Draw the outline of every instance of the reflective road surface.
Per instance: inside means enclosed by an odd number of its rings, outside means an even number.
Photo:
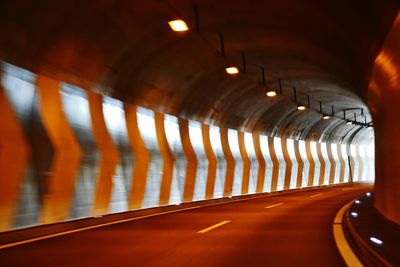
[[[347,185],[320,189],[289,193],[227,203],[155,216],[41,240],[0,250],[0,266],[176,266],[345,266],[336,248],[332,233],[332,222],[337,211],[346,203],[372,188],[367,185]]]

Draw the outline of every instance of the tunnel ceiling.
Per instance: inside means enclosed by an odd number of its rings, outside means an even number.
[[[354,1],[291,1],[287,0],[275,1],[256,0],[252,1],[201,0],[197,2],[199,32],[195,31],[194,1],[182,0],[160,1],[82,1],[14,1],[2,1],[0,12],[0,59],[36,72],[80,86],[86,89],[93,89],[123,100],[160,111],[221,126],[265,133],[275,136],[338,142],[346,142],[360,134],[359,142],[371,139],[372,130],[360,126],[346,125],[342,119],[342,109],[363,108],[366,119],[362,117],[359,109],[346,112],[351,119],[355,111],[359,122],[372,121],[368,111],[362,100],[373,61],[396,14],[398,2],[394,0]],[[265,69],[266,85],[278,89],[278,79],[282,80],[282,94],[272,99],[265,97],[265,87],[261,84],[261,67]],[[180,33],[172,32],[166,22],[178,18],[185,20],[190,28],[190,32]],[[232,77],[225,74],[224,68],[229,65],[236,65],[242,69],[242,52],[246,58],[246,71]],[[298,112],[293,97],[293,86],[297,91],[297,103],[307,104],[306,94],[310,96],[312,110]],[[323,102],[323,112],[330,113],[332,105],[338,118],[324,121],[319,113],[319,101]],[[225,57],[220,53],[220,32],[224,38]]]

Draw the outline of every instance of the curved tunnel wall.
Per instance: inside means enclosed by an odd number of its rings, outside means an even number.
[[[399,141],[400,131],[400,127],[398,115],[400,111],[400,49],[400,12],[397,16],[393,23],[380,52],[375,60],[367,95],[366,96],[374,120],[374,124],[376,131],[376,164],[375,203],[375,208],[387,218],[395,223],[400,224],[400,174],[399,170],[400,158],[400,145]]]
[[[0,130],[0,219],[0,230],[5,230],[123,211],[222,197],[285,190],[303,187],[329,185],[349,181],[348,160],[350,158],[354,181],[374,179],[367,170],[372,155],[366,147],[293,140],[267,136],[211,126],[132,105],[41,76],[8,64],[3,64],[0,95],[0,108],[2,119]]]

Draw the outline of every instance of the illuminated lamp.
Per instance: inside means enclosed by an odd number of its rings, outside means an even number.
[[[269,97],[273,97],[277,95],[276,91],[272,89],[267,89],[266,95]]]
[[[306,106],[302,105],[298,105],[297,109],[301,111],[305,110],[306,108]]]
[[[173,31],[180,32],[188,31],[189,29],[186,23],[182,20],[178,19],[179,20],[173,20],[168,22],[169,25]]]
[[[225,68],[226,73],[232,75],[238,74],[239,72],[238,68],[233,66],[232,66]]]

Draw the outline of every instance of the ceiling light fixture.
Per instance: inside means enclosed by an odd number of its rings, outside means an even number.
[[[294,102],[297,102],[297,92],[296,87],[293,88]],[[306,106],[301,104],[298,104],[297,109],[300,111],[302,111],[306,109]]]
[[[375,237],[371,237],[369,238],[370,240],[371,241],[379,245],[382,245],[383,243],[383,241]]]
[[[267,89],[266,95],[269,97],[273,97],[277,95],[276,91],[272,89]]]
[[[352,217],[357,218],[358,217],[358,213],[356,212],[352,212],[350,213]]]
[[[327,120],[331,118],[329,115],[324,115],[323,118],[325,120]]]
[[[179,20],[173,20],[168,22],[169,25],[173,31],[180,32],[188,31],[189,29],[186,23],[182,20],[178,19]]]
[[[265,71],[264,67],[260,66],[261,76],[262,80],[261,81],[262,86],[265,87],[266,87]],[[277,94],[275,90],[271,88],[266,88],[266,95],[269,97],[275,97]]]
[[[306,106],[302,105],[298,105],[297,109],[301,111],[305,110],[306,108]]]
[[[353,124],[352,121],[347,121],[346,124],[348,125],[352,125]]]
[[[324,114],[322,107],[322,103],[320,100],[319,103],[320,112],[323,116],[323,119],[326,120],[330,119],[330,116],[326,114]]]
[[[226,73],[232,75],[238,74],[239,72],[238,68],[233,66],[232,66],[225,68]]]

